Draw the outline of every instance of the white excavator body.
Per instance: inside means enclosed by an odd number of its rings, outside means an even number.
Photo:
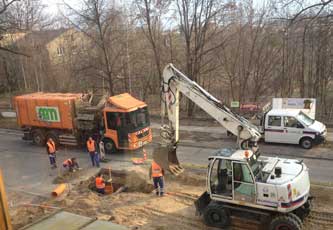
[[[292,211],[302,206],[307,201],[310,191],[310,181],[307,167],[303,162],[298,160],[273,157],[265,157],[256,155],[250,150],[234,150],[226,150],[219,151],[213,156],[209,158],[210,161],[208,171],[207,190],[211,200],[222,201],[227,203],[238,204],[255,208],[270,210],[284,213]]]

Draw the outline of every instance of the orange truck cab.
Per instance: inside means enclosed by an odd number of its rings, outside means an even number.
[[[103,116],[105,128],[104,139],[103,138],[105,150],[111,152],[117,149],[122,149],[135,150],[152,141],[152,133],[150,127],[150,122],[147,104],[131,96],[130,94],[125,93],[119,95],[113,96],[109,98],[106,105],[103,110]]]

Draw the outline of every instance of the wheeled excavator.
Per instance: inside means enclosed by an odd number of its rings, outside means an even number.
[[[244,118],[233,112],[219,100],[214,97],[199,85],[186,76],[171,64],[167,64],[163,72],[161,114],[162,112],[162,123],[161,132],[162,142],[160,146],[154,149],[153,156],[154,160],[164,168],[176,175],[182,173],[184,169],[179,163],[176,152],[179,139],[179,97],[181,93],[210,115],[226,129],[237,137],[237,145],[235,149],[221,149],[213,153],[209,159],[207,174],[206,190],[195,202],[197,213],[202,216],[207,225],[215,227],[225,227],[229,225],[232,215],[249,216],[268,223],[267,229],[274,230],[302,230],[302,222],[310,212],[311,204],[309,170],[302,160],[260,156],[260,152],[257,144],[261,137],[259,129]],[[164,125],[164,116],[167,112],[168,123]]]

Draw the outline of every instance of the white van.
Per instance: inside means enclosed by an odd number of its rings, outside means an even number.
[[[302,147],[306,149],[312,148],[313,144],[318,144],[324,141],[327,134],[327,130],[325,125],[311,118],[302,111],[298,109],[273,109],[266,113],[262,122],[263,128],[261,129],[264,135],[265,142],[283,143],[294,144],[298,144]]]

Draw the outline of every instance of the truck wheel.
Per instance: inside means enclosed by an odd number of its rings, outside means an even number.
[[[55,143],[56,147],[58,147],[60,145],[59,138],[58,134],[56,132],[52,131],[51,131],[47,133],[46,136],[46,142],[49,138],[53,138],[52,139]]]
[[[300,144],[302,148],[307,149],[311,149],[313,145],[313,141],[312,139],[308,137],[305,137],[301,139]]]
[[[223,208],[223,206],[217,203],[213,202],[209,204],[204,211],[204,220],[207,226],[222,228],[228,226],[230,223],[230,216],[227,209]]]
[[[110,139],[103,139],[105,151],[107,154],[111,154],[116,152],[116,148],[114,142]]]
[[[290,214],[283,215],[279,215],[273,218],[273,219],[270,224],[270,230],[301,230],[302,228],[302,223],[300,219],[294,214],[292,213],[288,213]]]
[[[32,131],[32,137],[33,143],[34,143],[39,146],[41,146],[45,145],[45,141],[46,141],[44,132],[43,131],[39,129],[36,129]]]

